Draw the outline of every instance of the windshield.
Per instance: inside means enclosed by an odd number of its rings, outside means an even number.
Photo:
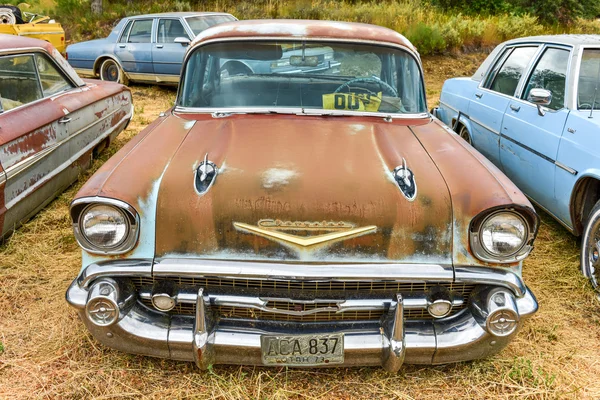
[[[195,36],[199,34],[203,31],[215,25],[236,20],[233,16],[229,15],[214,15],[212,16],[199,16],[189,17],[185,18],[189,26],[192,30]]]
[[[410,54],[400,49],[371,45],[328,42],[252,42],[217,43],[199,47],[189,57],[182,79],[183,84],[178,104],[183,107],[200,108],[259,108],[278,109],[293,108],[388,113],[427,113],[421,73],[418,64]]]

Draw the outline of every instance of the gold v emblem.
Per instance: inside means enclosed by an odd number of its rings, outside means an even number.
[[[366,234],[375,233],[377,226],[369,226],[352,229],[350,224],[342,223],[329,223],[281,222],[275,225],[273,220],[261,220],[258,225],[267,226],[273,226],[273,228],[267,229],[257,226],[236,222],[233,223],[234,227],[239,230],[244,232],[258,235],[272,240],[279,241],[304,247],[310,247],[325,243],[348,239]],[[313,236],[304,237],[275,230],[276,228],[291,230],[333,230],[334,232]]]

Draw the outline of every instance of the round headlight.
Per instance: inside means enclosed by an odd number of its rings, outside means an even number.
[[[118,246],[124,242],[127,237],[129,229],[129,222],[124,212],[117,208],[109,205],[97,204],[89,207],[85,210],[80,220],[80,224],[81,232],[87,241],[94,246],[103,249],[110,249]]]
[[[528,229],[524,220],[516,214],[509,212],[499,212],[488,217],[483,223],[480,229],[480,238],[482,247],[489,253],[494,256],[501,257],[509,257],[518,253],[527,242],[528,234]]]

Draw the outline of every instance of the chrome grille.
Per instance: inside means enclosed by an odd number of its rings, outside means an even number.
[[[406,282],[384,281],[306,281],[251,279],[239,279],[212,277],[193,278],[187,277],[162,277],[156,278],[136,277],[132,279],[136,286],[140,287],[153,285],[155,281],[167,280],[182,286],[202,287],[209,291],[214,288],[227,289],[247,289],[270,290],[283,293],[288,292],[300,291],[306,294],[325,295],[335,292],[356,292],[361,294],[376,293],[401,293],[424,292],[435,286],[440,286],[459,293],[470,292],[474,285],[462,283],[444,282]]]
[[[211,277],[194,278],[182,277],[163,277],[157,278],[135,277],[132,282],[139,288],[150,288],[157,280],[168,280],[183,287],[203,287],[208,294],[217,289],[232,292],[251,289],[259,294],[264,291],[275,292],[282,297],[290,296],[293,300],[295,294],[302,293],[303,297],[310,296],[324,299],[331,298],[340,299],[340,294],[344,298],[358,295],[366,297],[370,295],[390,295],[390,298],[397,293],[423,293],[435,286],[441,286],[463,297],[463,305],[452,308],[450,315],[455,314],[466,307],[469,296],[475,285],[471,284],[445,282],[441,283],[431,282],[403,282],[385,281],[381,282],[359,281],[302,281],[280,280],[238,279]],[[333,312],[335,311],[324,311],[307,315],[292,315],[275,313],[251,308],[227,306],[211,306],[211,311],[216,313],[218,317],[223,318],[265,320],[299,322],[356,321],[377,320],[384,316],[385,310]],[[195,304],[180,303],[169,313],[179,315],[195,315]],[[426,309],[404,310],[405,319],[433,319]],[[298,303],[283,301],[269,301],[269,307],[284,311],[294,311]],[[303,303],[302,307],[304,311],[330,306],[334,307],[336,303]],[[142,303],[153,310],[154,308],[149,299],[141,299]]]

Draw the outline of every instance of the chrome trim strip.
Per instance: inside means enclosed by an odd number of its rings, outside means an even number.
[[[563,164],[558,161],[555,161],[554,164],[558,167],[564,170],[573,175],[577,175],[578,171],[575,170]]]
[[[90,264],[82,270],[76,280],[77,286],[82,289],[87,289],[92,281],[102,277],[114,277],[131,276],[152,277],[152,260],[142,259],[129,259],[127,260],[114,260]]]
[[[183,277],[204,276],[216,276],[227,278],[271,279],[314,280],[360,280],[421,281],[452,282],[454,278],[453,265],[425,264],[409,263],[405,264],[395,263],[327,264],[280,263],[253,261],[248,262],[201,259],[166,258],[160,259],[156,258],[153,270],[153,276],[179,276]]]
[[[120,126],[133,116],[133,107],[131,107],[130,112],[120,121],[108,130],[102,135],[97,137],[94,141],[90,142],[88,146],[82,149],[66,161],[43,178],[37,181],[35,185],[31,186],[10,201],[4,205],[8,209],[14,206],[19,201],[30,193],[38,188],[39,186],[48,181],[61,172],[87,152],[115,131]],[[56,150],[55,146],[52,150]],[[43,154],[47,156],[47,153]]]
[[[7,181],[6,174],[4,171],[1,171],[0,176],[0,185],[4,184]]]
[[[87,130],[104,121],[119,111],[121,109],[115,109],[114,111],[99,119],[91,124],[85,126],[78,131],[68,135],[62,140],[24,159],[9,167],[5,171],[8,179],[10,179],[41,159],[49,155],[62,145],[76,137]],[[116,126],[117,126],[122,122],[120,121]]]
[[[440,106],[444,106],[456,112],[458,112],[460,111],[456,108],[452,106],[447,103],[440,100],[439,103]]]
[[[136,73],[125,72],[131,80],[145,81],[152,82],[160,82],[179,83],[180,75],[158,74]]]
[[[503,286],[511,289],[517,298],[524,296],[527,291],[527,289],[521,277],[508,269],[481,267],[457,266],[455,269],[455,283],[476,283],[484,285],[488,285]]]
[[[473,122],[485,129],[499,136],[501,135],[500,132],[497,131],[484,124],[471,116],[468,118]]]
[[[298,107],[274,107],[270,108],[266,107],[253,107],[237,108],[233,107],[219,108],[196,108],[176,106],[173,112],[185,114],[196,114],[201,113],[212,114],[216,113],[233,114],[273,114],[296,115],[323,116],[347,116],[351,117],[364,116],[395,119],[421,119],[430,118],[429,113],[417,113],[405,114],[389,113],[367,112],[351,112],[343,110],[310,109]]]
[[[93,69],[81,68],[73,68],[76,73],[81,76],[81,75],[88,76],[95,76],[94,71]]]

